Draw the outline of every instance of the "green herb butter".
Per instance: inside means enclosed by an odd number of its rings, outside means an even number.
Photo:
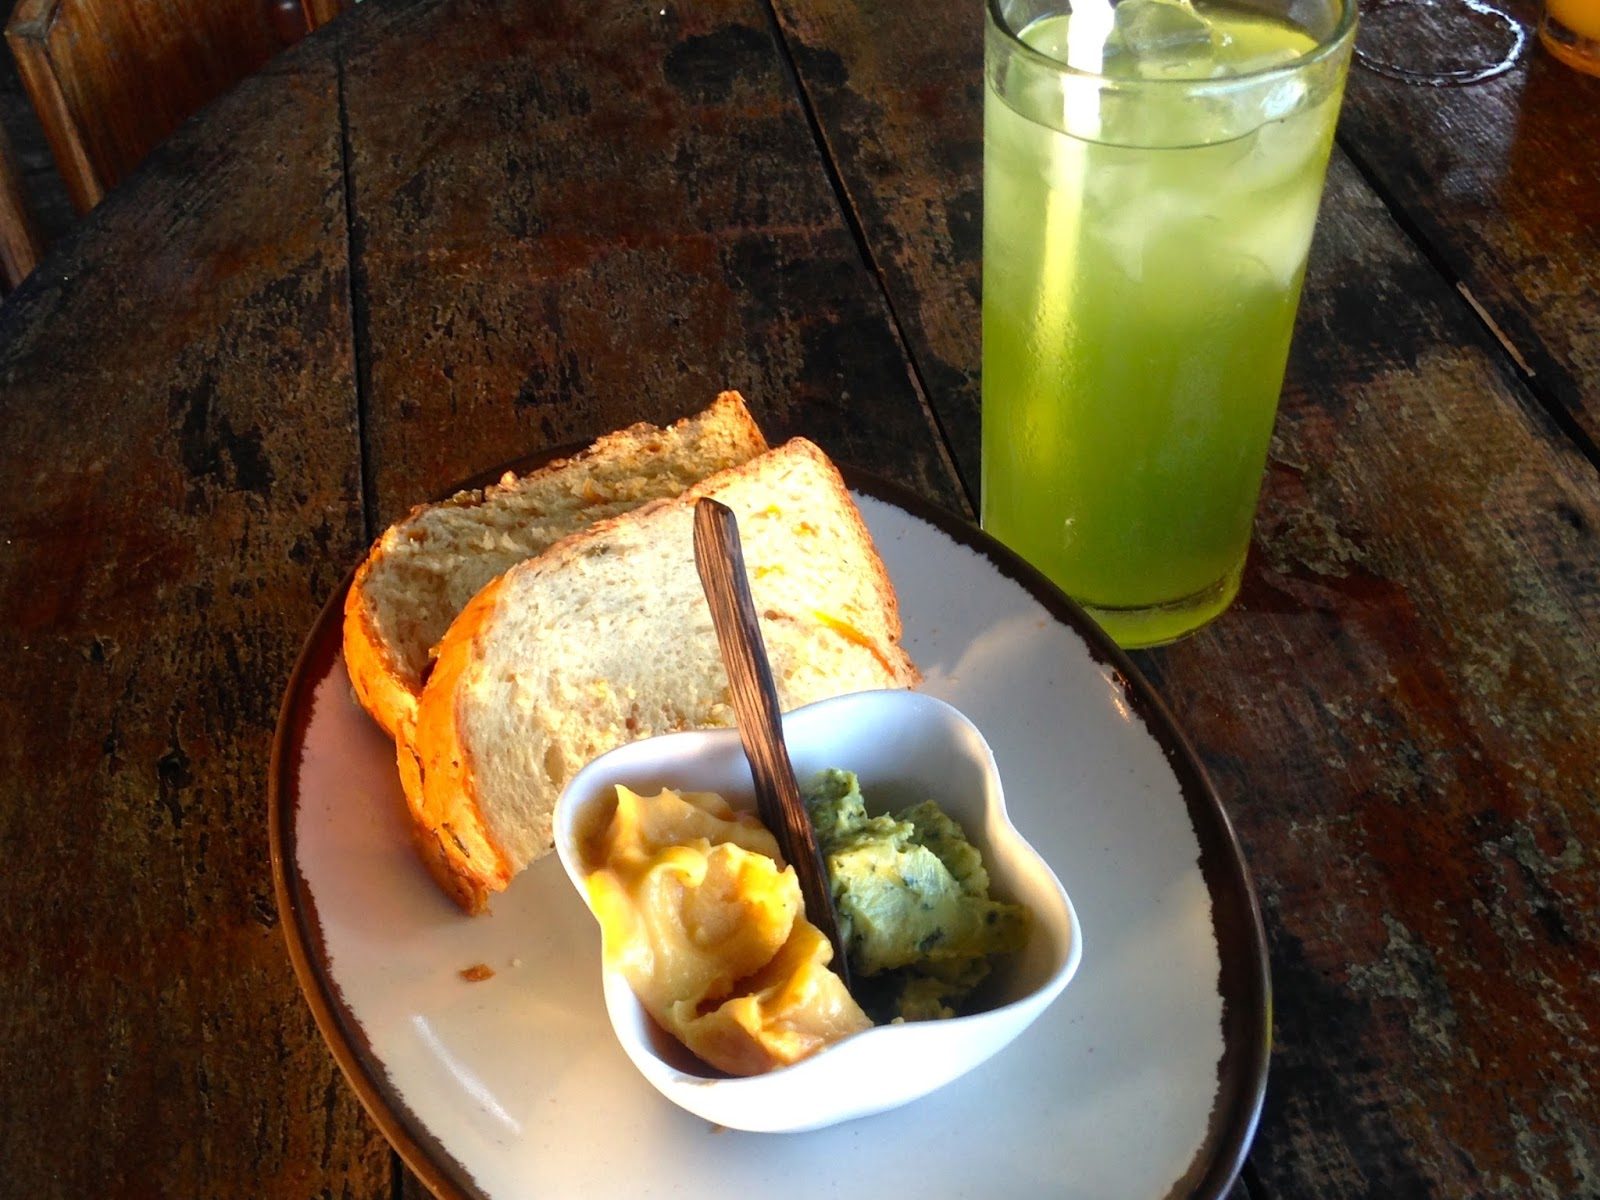
[[[960,826],[929,800],[889,815],[868,816],[855,774],[834,768],[820,775],[804,796],[829,875],[840,930],[857,983],[857,1000],[877,1022],[951,1017],[988,974],[992,958],[1021,949],[1030,918],[1026,908],[988,898],[988,872]]]

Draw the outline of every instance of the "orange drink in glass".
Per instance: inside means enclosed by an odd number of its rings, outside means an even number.
[[[1547,49],[1561,61],[1574,68],[1592,75],[1600,76],[1600,0],[1546,0],[1545,12],[1540,27],[1540,37]]]

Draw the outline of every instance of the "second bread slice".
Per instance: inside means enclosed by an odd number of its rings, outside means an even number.
[[[849,692],[914,684],[920,677],[899,644],[901,627],[893,588],[841,477],[818,448],[798,439],[755,460],[712,477],[680,497],[604,522],[513,568],[475,597],[441,642],[437,664],[422,696],[414,739],[401,739],[401,765],[419,848],[435,877],[468,911],[481,911],[490,896],[548,848],[554,803],[571,776],[597,755],[626,742],[670,731],[733,724],[727,680],[693,558],[693,502],[708,494],[733,508],[739,520],[746,566],[783,709]]]

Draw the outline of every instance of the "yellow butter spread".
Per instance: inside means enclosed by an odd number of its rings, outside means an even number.
[[[796,1061],[872,1024],[827,964],[833,955],[830,944],[804,916],[798,882],[793,870],[783,866],[775,839],[752,815],[737,813],[715,794],[663,792],[648,798],[618,785],[616,813],[587,849],[589,897],[601,927],[606,966],[623,974],[653,1018],[709,1065],[735,1075],[758,1074]]]

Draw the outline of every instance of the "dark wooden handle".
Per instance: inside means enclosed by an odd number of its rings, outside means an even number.
[[[738,729],[752,769],[759,813],[798,876],[807,916],[828,938],[834,949],[833,967],[849,988],[851,981],[845,948],[839,933],[825,868],[797,783],[782,732],[780,707],[746,574],[736,516],[730,508],[710,498],[700,498],[695,508],[694,545],[696,564],[708,602],[730,685]]]

